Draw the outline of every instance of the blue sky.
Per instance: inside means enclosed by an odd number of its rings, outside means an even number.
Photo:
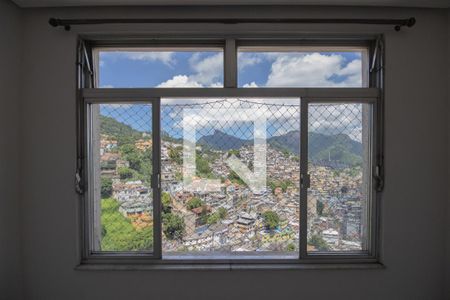
[[[223,54],[219,51],[191,52],[122,52],[100,52],[99,57],[99,87],[156,87],[160,86],[175,87],[194,87],[219,85],[223,86]]]
[[[139,52],[111,51],[99,53],[99,87],[195,87],[223,87],[223,53],[219,51],[187,52],[180,51],[176,52]],[[361,86],[361,52],[242,52],[238,56],[238,76],[239,86],[280,86],[303,87],[347,86]]]
[[[99,53],[99,86],[111,88],[130,87],[223,87],[223,53],[219,51],[190,52],[186,51],[170,52],[171,51],[145,52],[108,51]],[[238,86],[243,87],[262,87],[266,86],[279,87],[362,87],[362,81],[361,52],[240,52],[238,56]],[[150,122],[151,118],[149,108],[139,105],[116,107],[105,105],[102,109],[102,114],[110,115],[138,130],[150,131]],[[180,127],[164,125],[164,120],[173,120],[178,123],[180,115],[174,117],[169,114],[174,111],[168,107],[162,108],[162,129],[170,134],[180,136]],[[246,133],[236,134],[236,123],[227,127],[218,124],[218,129],[242,138],[252,138]],[[273,128],[274,120],[269,123],[270,130],[269,135],[282,133],[288,126]],[[298,119],[296,115],[291,122],[290,130],[298,130]],[[161,104],[172,104],[174,100],[169,99]],[[342,119],[335,122],[337,124],[346,121]]]

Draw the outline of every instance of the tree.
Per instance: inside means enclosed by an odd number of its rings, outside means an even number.
[[[218,213],[217,212],[212,214],[207,218],[207,224],[212,225],[212,224],[216,224],[220,219],[220,217]]]
[[[228,179],[232,182],[236,183],[243,186],[246,186],[246,184],[241,178],[235,171],[231,170],[229,174],[228,175]]]
[[[307,243],[313,246],[319,251],[328,251],[329,249],[329,247],[325,240],[322,237],[322,236],[315,234],[314,236],[313,234]]]
[[[125,156],[130,154],[133,153],[137,152],[137,151],[136,147],[132,144],[128,143],[120,146],[120,152]]]
[[[189,210],[191,210],[195,208],[197,208],[203,205],[203,202],[197,197],[193,197],[188,201],[186,205]]]
[[[316,210],[316,211],[319,216],[322,216],[323,214],[324,207],[324,203],[321,201],[317,201]]]
[[[296,248],[295,244],[291,243],[289,243],[286,248],[286,251],[291,252],[295,251],[296,249]]]
[[[201,225],[206,224],[208,220],[210,215],[208,214],[208,210],[206,205],[204,205],[203,204],[202,209],[199,219]]]
[[[138,172],[142,172],[142,164],[145,162],[149,162],[151,165],[151,160],[152,156],[151,154],[151,150],[149,149],[143,152],[139,151],[135,146],[134,144],[125,144],[120,147],[120,152],[125,160],[129,162],[130,168]]]
[[[164,214],[171,213],[171,201],[170,194],[166,192],[163,192],[162,195],[161,199],[162,205],[162,210]]]
[[[286,158],[289,158],[291,154],[289,150],[285,149],[284,150],[283,148],[282,153]]]
[[[140,167],[140,176],[145,182],[149,183],[151,182],[152,166],[152,162],[149,160],[143,160]]]
[[[183,218],[179,216],[172,213],[168,213],[163,215],[163,231],[166,237],[171,240],[180,239],[183,237],[185,229],[185,224]]]
[[[283,192],[286,192],[288,187],[293,186],[293,183],[289,180],[283,180],[285,181],[281,181],[280,187],[281,187]]]
[[[143,160],[140,154],[135,151],[134,151],[125,155],[124,157],[129,163],[130,168],[136,171],[140,171],[141,169],[142,160]]]
[[[225,208],[221,207],[217,210],[217,211],[208,216],[206,223],[210,225],[218,223],[221,220],[225,218],[227,214],[227,210]]]
[[[124,167],[122,167],[118,169],[118,172],[120,179],[128,179],[133,177],[133,172],[130,168]]]
[[[280,222],[280,219],[277,213],[269,210],[263,213],[263,219],[264,225],[268,230],[272,230],[278,227]]]
[[[272,191],[272,193],[274,193],[276,188],[279,187],[282,189],[282,192],[286,192],[288,187],[293,186],[293,185],[292,181],[288,180],[280,180],[276,181],[270,181],[268,184]]]
[[[210,177],[212,174],[212,170],[209,164],[209,162],[200,155],[197,155],[196,158],[196,167],[197,175],[201,177]]]
[[[231,155],[235,155],[237,158],[241,158],[240,151],[236,149],[232,149],[228,151],[228,157],[233,156]]]
[[[169,151],[169,158],[176,163],[176,164],[181,165],[183,161],[182,155],[183,147],[181,146],[176,146],[178,147],[170,148]]]
[[[112,196],[113,189],[112,188],[112,179],[110,178],[101,177],[101,197],[104,198],[108,198]]]
[[[224,219],[227,215],[227,211],[224,207],[220,207],[218,210],[218,212],[220,219]]]

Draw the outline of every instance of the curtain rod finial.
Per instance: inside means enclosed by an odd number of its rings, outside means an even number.
[[[412,17],[408,19],[407,24],[408,27],[413,27],[415,25],[416,21],[417,20],[413,17]]]
[[[50,18],[48,22],[51,26],[56,27],[58,26],[60,22],[59,21],[58,19],[54,18]]]

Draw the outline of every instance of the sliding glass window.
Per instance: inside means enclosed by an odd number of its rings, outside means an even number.
[[[380,89],[370,86],[378,75],[369,73],[369,59],[377,60],[369,42],[351,46],[301,45],[289,46],[284,42],[278,45],[226,40],[218,47],[190,46],[142,47],[92,46],[95,87],[82,89],[81,113],[83,154],[87,157],[83,166],[87,188],[84,193],[83,220],[83,261],[116,263],[134,261],[153,264],[194,264],[198,262],[245,263],[374,262],[377,258],[377,230],[376,179],[379,127]],[[224,82],[230,83],[235,86],[224,88]]]

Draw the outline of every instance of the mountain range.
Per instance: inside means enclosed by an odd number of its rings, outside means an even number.
[[[330,135],[314,132],[308,133],[308,151],[310,161],[318,163],[339,165],[348,166],[353,166],[361,164],[362,160],[362,144],[352,139],[347,134],[340,134]],[[253,144],[253,140],[241,139],[218,130],[215,130],[214,134],[204,136],[199,139],[197,143],[216,150],[227,151],[232,149],[236,149]],[[269,145],[282,151],[288,151],[296,155],[300,154],[300,131],[290,131],[285,134],[268,138],[267,141]]]
[[[339,166],[353,166],[362,164],[362,144],[352,139],[347,134],[340,134],[328,135],[316,132],[311,132],[307,135],[309,140],[308,146],[309,160],[319,164]],[[233,149],[238,149],[244,146],[253,145],[253,140],[246,139],[242,139],[216,129],[213,134],[203,136],[196,142],[199,144],[215,150],[227,151]],[[112,136],[125,143],[142,138],[143,132],[134,129],[130,126],[120,122],[113,118],[100,115],[101,133]],[[298,131],[290,131],[284,134],[267,138],[267,144],[282,151],[286,151],[298,156],[300,153],[300,132]],[[162,140],[181,143],[181,139],[171,137],[169,134],[163,131],[161,135]]]

